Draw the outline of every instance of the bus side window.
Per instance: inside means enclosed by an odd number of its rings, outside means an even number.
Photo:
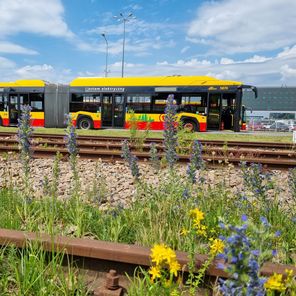
[[[201,93],[199,94],[183,94],[182,97],[181,101],[182,107],[184,110],[184,112],[197,113],[205,113],[206,107],[206,93]]]
[[[140,95],[136,94],[134,95],[128,95],[127,98],[127,110],[132,110],[136,113],[150,113],[151,109],[151,96],[147,95]]]
[[[44,111],[44,95],[40,93],[34,93],[29,95],[30,103],[31,108],[32,106],[32,111]]]

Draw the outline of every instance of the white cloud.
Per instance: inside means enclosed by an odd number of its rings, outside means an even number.
[[[196,19],[192,21],[187,32],[188,36],[187,40],[197,43],[208,44],[214,50],[222,53],[255,52],[266,50],[272,50],[281,48],[295,44],[296,38],[296,30],[292,29],[296,27],[296,0],[262,0],[258,1],[252,0],[246,0],[242,3],[236,0],[223,0],[217,1],[206,2],[197,11]]]
[[[28,49],[17,44],[12,43],[7,41],[0,41],[0,52],[3,53],[18,54],[35,55],[39,53],[33,50],[29,49]]]
[[[286,64],[281,67],[281,68],[282,80],[284,80],[286,78],[296,78],[296,67],[294,68],[292,68],[288,65]]]
[[[50,36],[60,37],[73,38],[74,34],[69,29],[63,18],[64,10],[63,6],[60,0],[0,0],[0,9],[1,13],[0,24],[0,33],[2,37],[23,32],[32,33]]]
[[[273,57],[268,58],[261,56],[256,56],[242,60],[236,60],[223,57],[218,61],[192,59],[186,60],[177,60],[176,62],[160,61],[153,65],[141,64],[137,64],[132,67],[125,67],[125,76],[141,76],[178,75],[207,75],[222,79],[240,81],[246,84],[252,84],[258,86],[279,86],[284,83],[290,86],[295,86],[296,70],[296,59],[292,56],[286,54],[291,51],[286,49]],[[111,76],[120,76],[121,63],[118,63],[108,66],[111,72]]]
[[[55,83],[68,83],[72,80],[74,75],[70,69],[58,69],[51,65],[45,64],[40,65],[28,65],[21,67],[14,66],[9,73],[5,73],[5,80],[28,79],[43,79],[43,80]],[[0,68],[0,74],[2,71]]]
[[[186,46],[182,48],[180,52],[182,53],[180,54],[183,54],[187,52],[190,48],[190,46]]]
[[[6,70],[5,71],[15,67],[15,63],[12,61],[6,58],[2,57],[0,57],[0,72],[2,72],[2,70]]]

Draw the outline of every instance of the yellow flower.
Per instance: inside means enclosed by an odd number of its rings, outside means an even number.
[[[269,277],[268,279],[265,283],[264,285],[267,290],[273,290],[281,292],[284,292],[286,289],[285,285],[283,281],[282,276],[281,274],[276,274],[276,273]]]
[[[181,233],[181,235],[185,235],[184,236],[188,235],[189,232],[190,231],[184,228],[182,228]]]
[[[153,263],[154,261],[156,265],[158,265],[162,264],[165,259],[166,261],[167,253],[167,247],[163,244],[159,244],[161,245],[154,245],[154,246],[151,250],[151,259]]]
[[[206,231],[207,227],[203,225],[199,225],[201,226],[197,227],[197,233],[198,235],[206,237],[207,235]]]
[[[214,239],[212,242],[211,246],[210,244],[210,252],[212,255],[216,255],[223,252],[225,246],[223,241],[219,239]]]
[[[168,265],[169,265],[176,260],[176,254],[171,248],[167,247],[166,251],[165,260]]]
[[[194,218],[194,222],[196,223],[200,223],[200,221],[204,219],[204,213],[197,208],[194,209],[190,211],[190,216]]]
[[[175,260],[171,262],[169,266],[170,272],[172,274],[175,276],[177,276],[178,272],[178,269],[179,271],[181,267],[179,263]]]
[[[285,273],[287,274],[287,281],[292,278],[293,274],[293,270],[285,269]]]
[[[155,266],[152,266],[149,271],[149,274],[151,275],[151,279],[153,282],[156,278],[160,278],[161,276],[161,269],[160,271],[159,267]]]

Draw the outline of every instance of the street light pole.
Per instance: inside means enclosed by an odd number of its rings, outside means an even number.
[[[122,66],[121,77],[124,77],[124,68],[125,50],[125,34],[126,22],[127,22],[131,19],[135,18],[132,13],[130,13],[126,16],[123,15],[123,13],[120,13],[119,16],[114,16],[119,22],[123,22],[123,41],[122,58]]]
[[[103,33],[100,35],[105,39],[106,45],[106,56],[105,71],[105,77],[109,76],[108,75],[108,42],[106,36],[106,35],[107,34]]]

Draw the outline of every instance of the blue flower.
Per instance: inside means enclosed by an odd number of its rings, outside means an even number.
[[[178,158],[176,151],[177,144],[177,140],[176,115],[177,107],[174,103],[174,97],[173,95],[169,95],[167,99],[167,104],[165,109],[164,126],[164,143],[166,159],[168,163],[170,169],[172,169],[174,165]]]
[[[268,221],[265,217],[261,216],[260,219],[260,220],[265,227],[269,227],[270,225]]]
[[[241,217],[241,219],[244,223],[245,222],[248,220],[247,215],[243,214]]]

